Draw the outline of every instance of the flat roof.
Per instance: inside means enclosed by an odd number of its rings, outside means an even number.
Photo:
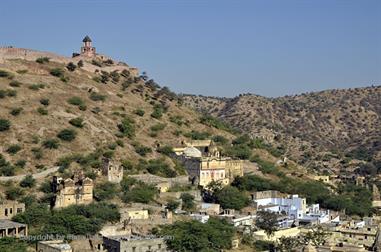
[[[1,221],[0,219],[0,229],[21,227],[25,227],[28,225],[20,223],[2,219]]]

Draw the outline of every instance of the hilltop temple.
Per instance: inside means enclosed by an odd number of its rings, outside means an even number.
[[[81,51],[80,55],[88,57],[95,57],[96,55],[96,48],[92,46],[92,41],[89,36],[85,36],[85,38],[81,41],[83,42],[83,46],[81,47]]]

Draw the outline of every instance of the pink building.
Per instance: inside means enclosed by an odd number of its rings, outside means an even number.
[[[83,46],[81,48],[81,54],[82,56],[91,57],[95,57],[96,55],[96,51],[95,47],[92,46],[92,41],[89,36],[86,36],[83,40]]]

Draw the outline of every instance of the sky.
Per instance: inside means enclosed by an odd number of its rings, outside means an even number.
[[[138,0],[134,1],[112,0],[2,0],[0,7],[0,45],[7,45],[53,52],[69,56],[80,48],[84,36],[89,34],[98,52],[125,62],[144,71],[159,84],[179,93],[232,97],[242,93],[252,93],[270,97],[274,97],[328,89],[381,85],[381,0],[343,0],[339,1],[331,0],[260,0]]]

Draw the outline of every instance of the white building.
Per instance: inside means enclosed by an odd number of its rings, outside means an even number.
[[[276,212],[280,214],[288,215],[291,219],[295,219],[302,218],[303,216],[306,212],[306,200],[305,198],[301,198],[297,195],[292,195],[286,198],[280,197],[274,197],[276,198],[269,197],[257,199],[254,199],[254,201],[257,205],[257,209],[263,208],[262,207],[269,211]]]
[[[256,192],[252,194],[252,199],[256,203],[258,211],[261,210],[274,212],[288,216],[289,220],[298,220],[304,223],[313,223],[318,224],[328,222],[330,221],[330,215],[328,210],[324,211],[320,210],[319,204],[314,204],[307,206],[305,198],[302,198],[295,194],[295,195],[284,196],[280,193],[276,191],[264,191],[260,192]]]

